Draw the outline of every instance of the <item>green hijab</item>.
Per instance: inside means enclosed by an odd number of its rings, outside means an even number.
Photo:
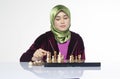
[[[57,6],[53,7],[53,9],[51,10],[51,13],[50,13],[50,23],[51,23],[51,30],[53,33],[55,37],[55,38],[57,40],[58,43],[63,43],[67,41],[71,38],[71,33],[70,33],[69,28],[66,30],[65,31],[61,31],[55,28],[55,26],[54,26],[54,21],[57,14],[61,11],[65,12],[71,20],[72,19],[70,18],[70,12],[68,8],[62,5],[57,5]],[[69,27],[70,27],[70,26]]]

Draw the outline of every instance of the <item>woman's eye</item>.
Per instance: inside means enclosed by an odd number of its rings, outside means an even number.
[[[63,19],[69,19],[67,17]]]
[[[68,16],[65,16],[64,19],[68,19]]]
[[[58,17],[56,17],[55,20],[59,21],[61,19]]]
[[[58,21],[61,19],[56,19]]]

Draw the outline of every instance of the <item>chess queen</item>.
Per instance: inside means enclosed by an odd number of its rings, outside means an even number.
[[[84,44],[82,39],[80,35],[72,31],[70,31],[70,27],[72,27],[71,24],[71,17],[69,9],[66,6],[62,5],[56,5],[56,6],[52,8],[50,15],[50,21],[51,25],[50,27],[50,31],[48,31],[38,37],[26,52],[23,53],[20,59],[20,62],[24,62],[35,61],[44,60],[42,61],[46,62],[47,54],[47,53],[51,53],[51,58],[54,54],[54,51],[56,51],[58,56],[59,51],[64,56],[64,60],[69,60],[70,56],[71,55],[76,56],[81,55],[81,59],[84,63],[85,60],[85,57]],[[77,22],[77,17],[76,20]],[[75,26],[74,28],[76,28]]]

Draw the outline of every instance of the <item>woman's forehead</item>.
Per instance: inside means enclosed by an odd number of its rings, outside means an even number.
[[[65,11],[61,11],[57,13],[56,16],[56,17],[63,16],[68,16],[67,13],[63,12]]]
[[[57,16],[62,15],[67,15],[65,12],[61,11],[57,14]]]

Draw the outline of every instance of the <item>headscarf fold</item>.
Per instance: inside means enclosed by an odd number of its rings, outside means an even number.
[[[55,28],[54,23],[55,18],[57,14],[61,11],[65,12],[71,20],[70,16],[70,12],[68,8],[62,5],[58,5],[54,7],[53,8],[51,11],[50,16],[51,30],[52,31],[54,35],[56,40],[58,41],[56,42],[63,43],[67,41],[71,38],[71,34],[69,30],[70,26],[69,27],[67,30],[63,31],[61,31]]]

